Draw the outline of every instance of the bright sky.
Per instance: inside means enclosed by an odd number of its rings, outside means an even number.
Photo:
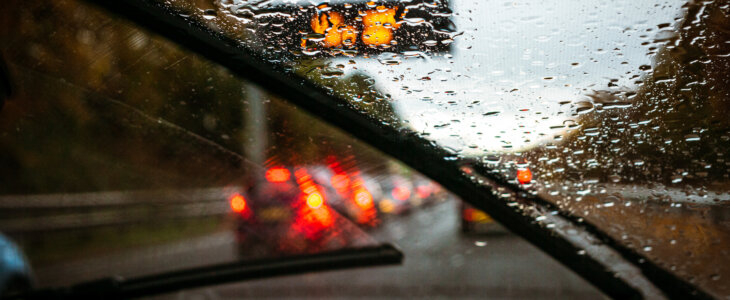
[[[451,2],[455,14],[452,19],[463,34],[455,38],[453,57],[403,58],[400,65],[384,65],[373,59],[359,58],[348,72],[362,72],[376,79],[377,89],[393,96],[397,114],[416,131],[425,133],[440,144],[469,155],[518,150],[549,141],[564,130],[549,127],[563,125],[570,117],[570,104],[559,104],[564,101],[576,102],[590,100],[585,96],[594,90],[607,90],[610,79],[615,79],[618,86],[633,89],[633,76],[646,74],[638,67],[653,64],[648,48],[662,46],[652,41],[665,30],[671,30],[683,13],[681,6],[684,1],[672,0],[657,5],[654,1],[546,1],[540,0],[512,1],[456,0]],[[658,24],[672,24],[660,30]],[[425,76],[431,77],[430,81],[419,80]],[[341,63],[336,58],[333,64]],[[392,80],[403,75],[403,79]]]

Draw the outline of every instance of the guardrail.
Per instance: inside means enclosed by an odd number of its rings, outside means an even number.
[[[94,227],[152,223],[164,220],[217,216],[222,216],[230,212],[228,200],[232,194],[241,190],[237,187],[219,187],[213,188],[178,190],[134,191],[119,191],[92,193],[0,196],[0,232],[11,233],[37,232],[63,230],[85,229]]]

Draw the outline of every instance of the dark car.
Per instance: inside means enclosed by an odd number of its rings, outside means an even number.
[[[395,175],[380,176],[380,183],[383,193],[383,197],[377,200],[377,206],[380,212],[385,215],[398,215],[408,213],[413,207],[414,191],[412,182],[404,176],[393,174]]]
[[[280,165],[266,169],[262,177],[256,181],[247,192],[232,193],[229,199],[231,208],[235,215],[236,237],[239,247],[239,252],[243,255],[251,255],[250,251],[277,252],[284,253],[313,252],[321,249],[327,238],[326,234],[328,229],[334,225],[337,213],[333,209],[329,201],[337,196],[328,189],[315,181],[307,168],[301,167],[287,168]]]
[[[312,172],[313,178],[329,189],[329,194],[332,195],[329,202],[346,217],[357,224],[367,227],[373,227],[377,225],[379,221],[373,194],[368,186],[361,176],[359,172],[348,172],[339,168],[334,168],[330,166],[309,167]]]
[[[459,227],[462,233],[498,233],[505,232],[505,228],[499,224],[485,212],[465,202],[459,203],[459,216],[460,220]],[[523,186],[530,186],[533,182],[533,175],[526,162],[507,164],[497,172],[507,180]]]
[[[412,201],[417,207],[422,205],[426,206],[431,205],[445,201],[449,199],[450,195],[438,184],[430,179],[426,178],[419,174],[415,174],[412,179],[414,188],[414,193],[415,197]]]

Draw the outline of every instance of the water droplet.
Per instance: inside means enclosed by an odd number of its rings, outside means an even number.
[[[700,140],[700,139],[699,135],[695,134],[689,134],[684,136],[685,140],[685,141],[690,142],[695,142]]]
[[[426,46],[433,47],[431,46],[435,46],[439,43],[435,40],[425,40],[427,41],[423,41],[422,44]]]
[[[575,106],[575,113],[576,115],[585,114],[590,112],[594,110],[594,104],[590,101],[579,101],[574,104]]]
[[[214,19],[217,17],[217,13],[216,10],[212,9],[207,9],[204,11],[203,18],[209,20]]]
[[[401,63],[401,59],[399,55],[396,53],[388,52],[384,52],[378,56],[378,60],[381,64],[388,65],[398,65]]]
[[[344,71],[340,69],[332,68],[326,68],[322,73],[322,78],[326,78],[326,79],[339,77],[343,75],[344,75]]]
[[[487,242],[485,241],[475,241],[475,245],[479,247],[483,247],[487,245]]]

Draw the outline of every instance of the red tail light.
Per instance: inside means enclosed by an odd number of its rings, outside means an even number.
[[[479,210],[471,208],[466,208],[463,212],[463,217],[466,221],[473,222],[489,221],[489,216],[485,213]]]
[[[306,203],[310,208],[315,209],[321,207],[324,202],[324,200],[322,196],[319,192],[314,192],[312,193],[307,195],[306,198]]]
[[[373,201],[372,196],[367,190],[363,189],[358,189],[354,194],[355,203],[362,209],[367,209],[373,207]]]
[[[394,198],[401,201],[405,201],[409,199],[411,195],[411,190],[405,187],[399,186],[393,189],[391,193]]]
[[[344,174],[337,174],[339,175],[334,175],[331,179],[331,183],[334,188],[338,190],[343,190],[348,188],[350,184],[350,180],[348,176]]]
[[[525,184],[530,183],[532,179],[532,175],[531,171],[527,168],[523,169],[521,169],[517,171],[517,179],[520,184]]]
[[[240,213],[246,210],[247,206],[246,200],[243,196],[239,194],[234,194],[230,199],[230,205],[232,210],[237,213]]]
[[[270,182],[276,183],[288,181],[291,175],[289,170],[284,168],[272,168],[268,170],[267,170],[265,174],[265,178]]]
[[[419,198],[423,199],[428,198],[431,194],[431,187],[423,185],[416,187],[416,193]]]

